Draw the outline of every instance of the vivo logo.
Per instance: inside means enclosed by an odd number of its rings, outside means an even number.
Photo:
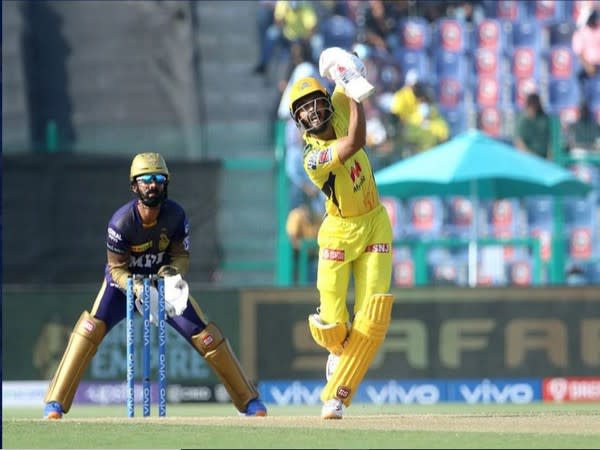
[[[414,404],[435,404],[439,402],[440,394],[438,387],[430,384],[411,385],[407,389],[394,381],[390,381],[379,389],[371,385],[366,388],[366,392],[370,400],[377,405],[389,403],[390,404]]]
[[[521,404],[533,402],[534,394],[532,387],[528,384],[523,383],[507,384],[501,387],[487,380],[483,380],[480,384],[477,385],[471,390],[468,385],[462,384],[459,389],[460,393],[467,403],[471,404],[480,403],[514,403]]]
[[[319,385],[311,389],[299,382],[295,381],[282,391],[277,387],[271,387],[269,391],[277,405],[290,405],[307,404],[312,405],[320,403],[320,396],[323,386]]]

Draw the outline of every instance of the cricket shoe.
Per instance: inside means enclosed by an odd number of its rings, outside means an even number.
[[[63,409],[59,402],[54,401],[46,404],[44,411],[44,418],[51,420],[57,420],[62,419],[63,413]]]
[[[326,420],[335,419],[342,419],[343,415],[343,404],[341,400],[337,399],[330,399],[325,402],[322,408],[321,414],[321,418]]]
[[[247,417],[256,416],[263,417],[267,416],[267,410],[265,406],[261,401],[257,399],[252,399],[247,405],[246,411],[242,415]]]
[[[326,367],[326,380],[329,381],[334,372],[337,367],[338,364],[341,357],[342,356],[335,355],[334,353],[330,353],[327,360]]]

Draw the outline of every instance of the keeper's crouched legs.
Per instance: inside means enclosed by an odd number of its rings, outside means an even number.
[[[204,357],[206,361],[222,382],[231,398],[233,403],[240,413],[245,413],[248,415],[266,416],[266,409],[263,410],[253,411],[253,414],[248,414],[249,402],[258,399],[259,394],[252,382],[248,379],[239,362],[232,350],[228,341],[223,335],[218,327],[213,322],[209,322],[205,329],[191,338],[194,348]]]
[[[365,305],[363,309],[357,313],[352,325],[352,329],[349,336],[336,369],[327,383],[321,394],[321,398],[324,402],[336,398],[342,401],[345,406],[349,406],[355,393],[363,379],[385,337],[391,318],[391,311],[394,298],[391,294],[375,294]]]

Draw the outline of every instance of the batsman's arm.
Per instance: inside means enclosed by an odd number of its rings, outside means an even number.
[[[337,153],[341,161],[344,162],[353,156],[357,152],[366,145],[366,122],[363,105],[348,96],[349,111],[348,136],[339,137],[335,144]]]

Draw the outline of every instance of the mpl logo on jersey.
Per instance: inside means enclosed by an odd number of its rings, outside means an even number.
[[[600,401],[600,377],[561,377],[557,378],[545,378],[543,381],[543,398],[544,402],[594,402]]]
[[[479,403],[488,404],[492,403],[503,404],[509,403],[524,404],[541,400],[541,380],[537,379],[485,379],[481,380],[452,380],[447,383],[448,395],[448,401],[453,402],[465,402],[469,404],[475,404]]]

